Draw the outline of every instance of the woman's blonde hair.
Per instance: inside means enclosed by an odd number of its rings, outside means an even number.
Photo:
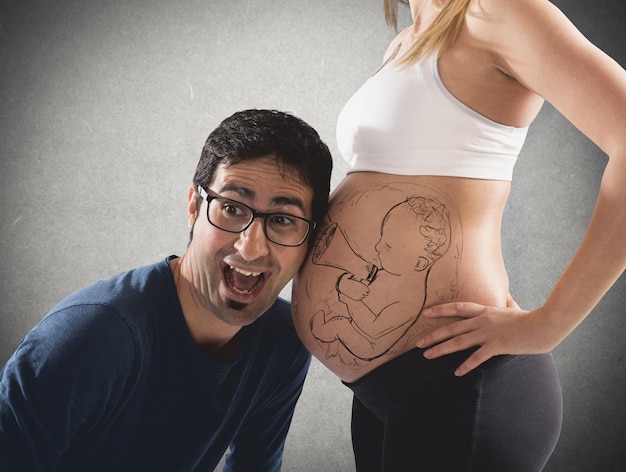
[[[400,65],[410,65],[437,51],[441,54],[451,47],[455,42],[464,23],[467,10],[473,0],[431,0],[435,6],[441,9],[439,13],[430,25],[406,52],[399,62]],[[409,0],[384,0],[385,19],[388,25],[397,31],[398,9],[399,2],[409,7]]]

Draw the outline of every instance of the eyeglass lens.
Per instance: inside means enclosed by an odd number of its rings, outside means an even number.
[[[210,197],[207,215],[210,222],[221,229],[232,232],[240,232],[245,230],[251,223],[255,216],[254,210],[238,202],[222,197]],[[296,246],[302,243],[308,234],[309,230],[309,225],[308,221],[292,215],[276,213],[256,215],[263,218],[265,234],[272,241],[278,244]]]

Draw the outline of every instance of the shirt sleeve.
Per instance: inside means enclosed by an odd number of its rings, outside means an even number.
[[[23,339],[15,353],[0,372],[0,470],[55,470],[63,454],[75,440],[95,429],[106,413],[115,410],[132,375],[133,365],[136,354],[136,344],[130,328],[114,310],[104,305],[74,305],[49,314]]]
[[[251,410],[237,432],[230,446],[230,450],[225,459],[224,472],[263,471],[281,471],[283,452],[286,438],[291,422],[296,404],[302,391],[304,380],[310,364],[310,354],[303,349],[289,357],[283,353],[283,359],[291,359],[291,363],[280,368],[275,368],[274,373],[265,385],[264,392],[260,401]]]

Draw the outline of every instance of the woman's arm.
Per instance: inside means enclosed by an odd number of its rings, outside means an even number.
[[[501,70],[547,100],[574,125],[608,155],[609,159],[602,180],[596,205],[581,245],[541,308],[528,312],[513,308],[500,309],[473,304],[457,303],[434,307],[423,314],[428,317],[460,316],[466,319],[439,328],[418,341],[419,347],[432,347],[425,352],[426,357],[435,357],[474,346],[481,346],[456,372],[463,375],[494,355],[548,352],[557,346],[589,313],[626,268],[626,72],[613,60],[589,42],[556,7],[546,0],[481,0],[480,4],[493,19],[493,54]]]

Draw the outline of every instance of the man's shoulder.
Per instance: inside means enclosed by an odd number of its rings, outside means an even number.
[[[103,369],[107,365],[120,367],[126,370],[131,369],[134,361],[145,358],[144,354],[151,344],[150,340],[169,328],[161,328],[164,307],[158,308],[157,288],[164,285],[157,281],[149,282],[150,278],[160,278],[159,273],[163,274],[162,262],[153,265],[131,270],[96,282],[74,293],[57,304],[23,339],[18,350],[23,359],[38,359],[42,362],[65,363],[63,362],[84,363],[86,371],[97,362]],[[157,287],[144,288],[151,283]]]
[[[166,261],[161,262],[129,270],[95,282],[73,293],[61,301],[49,311],[40,324],[46,326],[50,329],[77,331],[96,334],[99,330],[103,334],[124,331],[137,338],[149,331],[149,325],[158,322],[161,313],[172,305],[178,306],[172,276]]]
[[[89,305],[98,305],[107,306],[113,309],[122,308],[126,305],[133,305],[149,303],[154,300],[154,296],[163,295],[167,292],[166,288],[171,288],[173,284],[173,279],[166,260],[160,262],[136,268],[107,277],[96,281],[73,293],[58,303],[51,311],[52,312],[70,308],[74,306]]]

